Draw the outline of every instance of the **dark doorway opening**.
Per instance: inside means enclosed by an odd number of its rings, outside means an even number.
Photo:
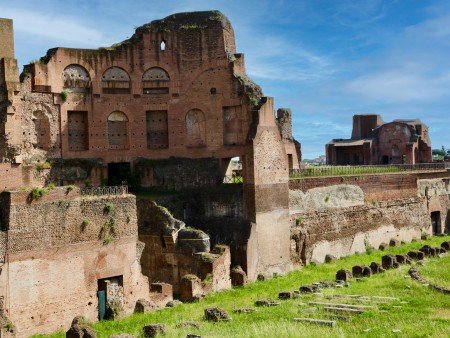
[[[123,304],[123,276],[116,276],[103,279],[100,279],[97,281],[98,285],[97,295],[98,299],[98,320],[112,319],[112,308],[117,305],[122,306]]]
[[[293,156],[292,154],[288,154],[288,165],[290,170],[294,169],[293,168]]]
[[[130,162],[120,162],[116,163],[108,163],[108,186],[130,185],[131,181],[131,169]]]
[[[441,216],[439,211],[435,211],[437,212],[431,212],[432,231],[433,235],[440,233],[440,230]]]
[[[385,155],[383,157],[382,155],[381,164],[385,165],[388,164],[389,164],[389,157]]]

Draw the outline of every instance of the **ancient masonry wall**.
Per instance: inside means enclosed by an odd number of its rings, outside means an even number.
[[[75,315],[82,315],[92,321],[97,320],[98,312],[97,304],[98,279],[122,276],[124,289],[123,302],[125,313],[131,313],[138,298],[149,298],[149,289],[148,280],[142,275],[139,262],[140,254],[137,248],[137,226],[135,197],[130,195],[102,197],[81,197],[76,188],[61,187],[53,189],[38,200],[32,200],[29,192],[10,192],[2,194],[2,234],[6,235],[5,263],[2,268],[0,293],[4,298],[4,311],[17,328],[18,337],[23,337],[38,333],[50,333],[60,329],[67,329]]]
[[[301,179],[291,182],[290,200],[291,222],[291,252],[293,261],[297,263],[323,262],[327,254],[339,257],[358,252],[363,252],[370,247],[378,248],[381,243],[389,243],[391,239],[408,242],[415,238],[420,238],[422,234],[441,233],[449,230],[450,191],[448,173],[447,172],[411,175],[407,174],[375,175],[361,176],[357,178],[345,177],[345,184],[340,183],[344,177],[335,177],[308,179],[302,184]],[[431,218],[433,212],[439,212],[440,218],[434,229]],[[422,178],[429,177],[442,176],[439,178]],[[302,190],[294,188],[302,186]]]

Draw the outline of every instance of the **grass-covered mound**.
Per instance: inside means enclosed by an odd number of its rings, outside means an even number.
[[[428,240],[390,248],[386,251],[374,251],[368,254],[353,255],[332,263],[306,267],[301,270],[268,281],[252,283],[244,287],[210,295],[198,303],[186,304],[148,314],[136,314],[117,321],[105,321],[93,324],[93,328],[98,332],[100,338],[124,332],[140,336],[144,325],[154,323],[164,323],[167,327],[166,337],[184,337],[188,334],[195,334],[205,337],[370,337],[448,337],[450,332],[450,296],[435,291],[411,279],[408,273],[410,265],[404,265],[399,268],[356,281],[352,279],[348,288],[325,288],[322,295],[302,294],[300,298],[281,301],[281,305],[273,307],[254,307],[255,300],[265,298],[276,299],[279,292],[297,290],[302,285],[325,280],[333,280],[338,269],[345,268],[351,270],[353,265],[369,265],[372,261],[381,262],[381,257],[387,253],[406,253],[411,250],[417,250],[425,244],[438,247],[443,241],[450,241],[450,236],[445,237],[434,237]],[[348,294],[370,296],[395,297],[399,299],[385,303],[369,302],[353,302],[362,305],[373,305],[378,308],[352,317],[350,322],[337,320],[337,325],[333,327],[320,326],[313,324],[294,322],[294,317],[326,318],[326,313],[319,308],[309,305],[309,301],[334,302],[350,302],[344,299],[327,299],[327,295]],[[424,266],[417,266],[424,278],[431,279],[437,284],[449,286],[450,282],[450,254],[448,253],[442,258],[427,258]],[[227,311],[232,317],[232,321],[213,323],[207,322],[203,319],[205,307],[217,306]],[[195,320],[200,325],[199,329],[187,327],[176,328],[178,323]],[[255,312],[236,314],[232,309],[243,308],[255,308]],[[57,333],[52,337],[64,337],[64,333]]]

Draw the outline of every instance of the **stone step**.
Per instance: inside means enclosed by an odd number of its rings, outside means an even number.
[[[327,320],[311,318],[294,318],[295,321],[302,322],[306,322],[321,325],[331,326],[332,327],[336,325],[336,321]]]

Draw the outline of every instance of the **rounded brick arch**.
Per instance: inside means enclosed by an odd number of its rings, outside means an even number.
[[[205,115],[202,110],[198,109],[192,109],[187,112],[185,117],[186,133],[186,146],[195,148],[196,147],[206,147],[206,122]]]
[[[76,91],[85,91],[91,87],[91,78],[88,71],[82,66],[77,64],[71,64],[65,68],[62,75],[63,81],[63,88],[66,89]]]
[[[153,67],[151,68],[146,70],[143,75],[142,78],[143,81],[170,81],[170,77],[168,72],[164,69],[159,67]]]
[[[102,78],[102,83],[103,93],[108,94],[129,94],[131,91],[131,82],[129,74],[122,68],[114,66],[109,68],[103,73]]]

